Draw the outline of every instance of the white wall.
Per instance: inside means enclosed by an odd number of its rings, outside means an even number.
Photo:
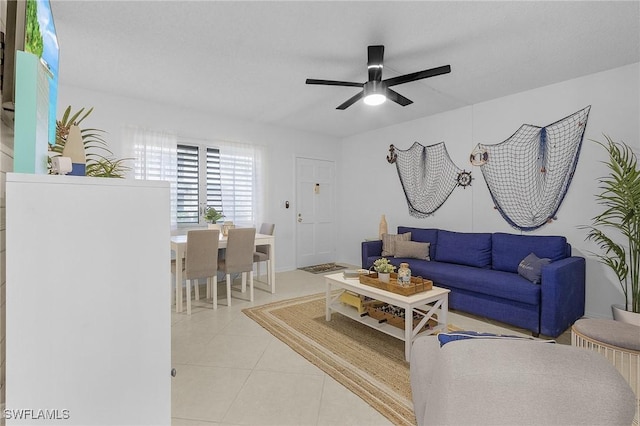
[[[342,161],[338,170],[339,194],[338,202],[339,232],[339,260],[360,265],[360,244],[363,239],[376,236],[381,213],[385,214],[391,233],[399,225],[440,228],[457,231],[521,233],[506,223],[494,208],[480,169],[469,164],[469,155],[477,143],[494,144],[505,140],[523,124],[548,125],[587,106],[592,105],[581,153],[573,181],[557,214],[557,220],[529,234],[537,235],[564,235],[573,246],[574,254],[587,257],[587,289],[586,315],[593,317],[611,317],[610,308],[611,303],[622,303],[622,298],[616,278],[588,253],[597,249],[593,244],[584,241],[586,232],[578,227],[588,223],[600,210],[593,200],[597,190],[596,178],[608,173],[601,162],[605,158],[604,150],[589,139],[603,140],[603,132],[618,141],[623,140],[640,152],[639,63],[528,91],[344,139],[342,143]],[[435,214],[425,219],[410,217],[395,167],[385,160],[390,143],[401,149],[408,149],[415,140],[427,146],[445,140],[450,157],[457,166],[471,171],[474,179],[471,187],[455,189],[451,196]]]
[[[339,143],[337,139],[329,137],[233,119],[228,117],[212,116],[195,111],[133,99],[113,96],[105,93],[61,85],[59,89],[58,106],[58,117],[69,104],[75,112],[82,107],[94,107],[94,112],[82,123],[88,127],[98,128],[107,131],[106,140],[116,156],[124,156],[120,140],[122,129],[127,124],[159,130],[175,131],[181,137],[205,140],[223,140],[258,144],[267,146],[267,200],[264,221],[276,223],[276,271],[295,269],[295,168],[295,156],[302,156],[336,161]],[[282,203],[286,200],[290,201],[292,207],[286,210]]]
[[[586,315],[594,317],[610,317],[610,304],[621,302],[621,295],[614,277],[588,254],[597,248],[584,241],[586,233],[577,227],[588,223],[598,210],[593,198],[596,191],[596,178],[607,173],[602,163],[603,151],[588,139],[601,139],[604,133],[633,145],[640,153],[639,63],[536,89],[347,138],[341,141],[332,138],[218,116],[214,117],[193,111],[66,86],[60,86],[59,103],[60,113],[68,104],[75,108],[92,106],[96,109],[86,124],[109,131],[107,139],[117,155],[122,153],[119,140],[122,125],[130,124],[157,129],[177,131],[180,136],[198,139],[218,139],[262,144],[268,146],[268,204],[266,220],[276,223],[277,234],[276,269],[280,271],[295,269],[295,179],[294,160],[296,156],[334,160],[336,164],[338,195],[337,203],[338,261],[360,265],[360,241],[376,236],[381,213],[386,215],[391,231],[399,225],[440,228],[458,231],[519,232],[508,225],[493,207],[480,169],[469,164],[469,154],[477,143],[493,144],[505,140],[522,124],[547,125],[588,105],[592,105],[582,150],[573,182],[557,215],[559,220],[530,233],[541,235],[565,235],[573,246],[575,254],[587,257],[587,296]],[[450,156],[457,166],[473,172],[472,187],[455,189],[445,204],[428,219],[410,217],[395,167],[386,162],[389,145],[394,144],[400,149],[407,149],[415,140],[427,146],[444,140]],[[288,199],[293,207],[286,211],[280,203]]]

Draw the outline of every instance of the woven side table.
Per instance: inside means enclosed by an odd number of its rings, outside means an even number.
[[[572,346],[579,347],[595,351],[601,354],[612,363],[629,384],[636,396],[636,414],[633,425],[640,425],[640,327],[608,319],[579,319],[571,328],[572,340]]]

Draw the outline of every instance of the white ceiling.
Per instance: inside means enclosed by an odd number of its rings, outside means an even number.
[[[60,51],[61,84],[82,87],[225,116],[340,137],[355,134],[640,61],[640,2],[636,1],[516,1],[504,2],[456,1],[302,2],[138,1],[74,1],[52,0]],[[358,88],[305,85],[305,78],[327,79],[366,82],[367,45],[383,44],[385,48],[383,79],[448,64],[452,67],[452,73],[393,87],[398,92],[415,102],[404,108],[390,101],[378,107],[365,106],[361,101],[342,112],[334,108],[356,93]]]

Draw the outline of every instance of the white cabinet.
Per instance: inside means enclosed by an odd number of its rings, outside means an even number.
[[[171,421],[170,272],[170,208],[168,183],[101,178],[14,174],[7,174],[6,203],[7,284],[6,289],[6,424],[107,425],[169,425]],[[17,415],[28,416],[21,421]]]

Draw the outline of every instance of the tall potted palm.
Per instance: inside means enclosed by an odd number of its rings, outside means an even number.
[[[640,172],[635,154],[631,148],[623,142],[615,142],[605,134],[606,143],[595,141],[608,151],[608,159],[605,163],[609,170],[609,174],[598,179],[600,192],[595,199],[605,210],[594,217],[591,225],[586,227],[589,231],[587,237],[598,245],[603,252],[595,255],[600,261],[611,269],[619,280],[626,304],[622,306],[623,311],[634,312],[640,326]],[[619,319],[618,312],[614,304],[614,318]]]

